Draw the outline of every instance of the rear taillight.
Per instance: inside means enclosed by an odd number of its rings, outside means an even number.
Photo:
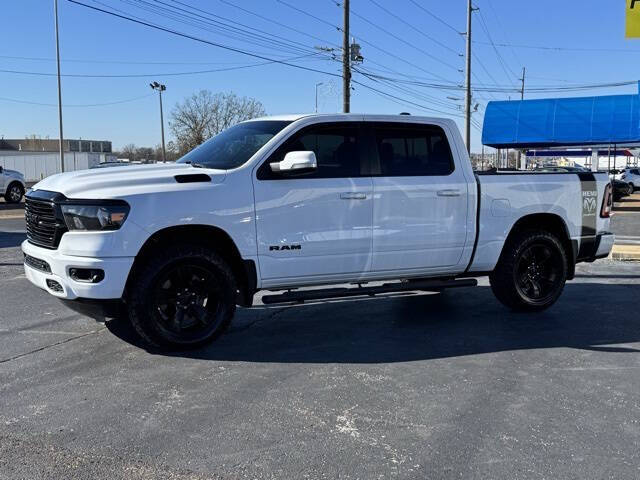
[[[603,202],[600,216],[603,218],[610,218],[612,210],[613,203],[612,192],[612,187],[611,183],[607,184],[605,189]]]

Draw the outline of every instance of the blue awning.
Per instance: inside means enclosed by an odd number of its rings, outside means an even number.
[[[493,101],[488,103],[485,114],[482,136],[482,144],[496,148],[543,148],[548,147],[614,144],[622,145],[640,143],[640,95],[616,95],[607,96],[527,100],[521,101]]]

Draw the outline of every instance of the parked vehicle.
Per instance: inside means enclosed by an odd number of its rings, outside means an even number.
[[[17,171],[4,168],[0,165],[0,196],[4,197],[6,203],[18,203],[21,201],[26,189],[25,179],[23,174]]]
[[[474,277],[489,275],[492,290],[502,303],[515,310],[538,311],[548,308],[560,297],[566,280],[573,278],[576,263],[608,256],[615,238],[609,231],[611,187],[606,174],[588,172],[535,174],[515,172],[474,175],[468,154],[454,122],[446,119],[346,114],[272,117],[240,123],[205,142],[174,164],[134,166],[58,174],[42,181],[27,195],[26,214],[28,238],[22,245],[27,279],[58,298],[75,301],[75,305],[109,307],[123,305],[134,328],[149,344],[165,347],[192,347],[216,339],[230,323],[237,305],[249,307],[258,289],[272,292],[262,297],[264,303],[293,302],[404,291],[432,291],[478,284]],[[358,287],[305,288],[348,283]]]
[[[615,202],[619,202],[623,198],[632,194],[634,189],[627,183],[623,181],[612,179],[613,194],[613,198]]]
[[[634,167],[636,168],[626,168],[621,176],[621,180],[625,182],[630,185],[630,186],[634,191],[640,187],[640,168]]]
[[[559,173],[572,173],[589,172],[589,170],[583,167],[577,166],[573,167],[565,166],[567,167],[555,166],[549,166],[547,167],[540,167],[535,169],[534,172],[543,172],[548,173],[552,172]]]

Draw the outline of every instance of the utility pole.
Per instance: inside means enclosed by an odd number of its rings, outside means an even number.
[[[477,10],[477,8],[473,8],[472,0],[468,0],[467,13],[466,52],[466,81],[465,110],[465,140],[467,149],[469,154],[471,149],[471,104],[472,100],[471,91],[471,52],[472,30],[472,17],[473,11]]]
[[[518,150],[517,160],[518,162],[518,168],[523,169],[521,170],[526,170],[526,157],[523,161],[522,156],[522,154],[520,150]],[[524,100],[525,84],[526,68],[524,67],[523,66],[521,82],[522,80],[521,95],[521,100]]]
[[[162,99],[162,92],[166,90],[166,86],[155,81],[152,83],[150,83],[150,87],[155,90],[159,91],[160,113],[161,126],[162,146],[163,162],[166,162],[165,136],[164,133],[163,110]]]
[[[65,172],[64,161],[63,127],[62,108],[61,79],[60,59],[59,40],[58,10],[58,0],[54,0],[55,31],[56,43],[57,78],[58,94],[58,105],[59,127],[59,151],[61,168],[61,172]]]
[[[350,90],[351,80],[350,55],[349,34],[349,17],[350,13],[349,6],[349,0],[343,0],[344,15],[343,36],[342,61],[343,63],[343,113],[350,113],[350,96],[351,94]]]

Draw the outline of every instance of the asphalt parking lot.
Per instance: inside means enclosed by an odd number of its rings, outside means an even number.
[[[640,474],[640,320],[638,313],[640,263],[604,261],[578,267],[578,275],[553,309],[538,315],[511,314],[494,299],[484,279],[479,287],[436,294],[328,302],[282,307],[259,306],[239,312],[230,331],[212,346],[188,353],[159,355],[141,347],[124,322],[101,324],[71,311],[44,292],[32,287],[23,275],[19,245],[25,235],[22,219],[0,219],[0,478],[226,478],[507,478],[639,478]]]

